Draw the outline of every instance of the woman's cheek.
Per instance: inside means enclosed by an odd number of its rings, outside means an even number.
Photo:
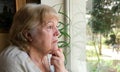
[[[50,46],[51,48],[52,46],[52,36],[53,35],[49,34],[46,39],[48,40],[46,40]]]

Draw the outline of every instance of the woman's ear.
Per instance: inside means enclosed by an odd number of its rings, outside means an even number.
[[[24,37],[28,40],[27,41],[31,42],[32,41],[32,37],[30,32],[28,31],[24,31],[23,33]]]

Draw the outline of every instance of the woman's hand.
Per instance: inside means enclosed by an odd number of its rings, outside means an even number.
[[[64,61],[64,57],[62,49],[58,48],[58,49],[52,52],[51,62],[52,66],[53,64],[55,68],[55,72],[67,72],[66,68],[65,70]]]

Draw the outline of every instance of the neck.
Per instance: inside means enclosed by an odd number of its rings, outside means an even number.
[[[46,57],[46,55],[45,55],[39,51],[35,48],[30,48],[29,53],[28,53],[31,59],[35,62],[39,63],[44,61]]]
[[[47,56],[42,53],[38,51],[34,48],[30,48],[29,53],[28,53],[32,61],[44,72],[49,72],[50,68],[49,67],[49,63],[47,59]]]

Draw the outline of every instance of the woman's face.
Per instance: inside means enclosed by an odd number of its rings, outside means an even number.
[[[57,49],[57,45],[59,32],[57,27],[58,21],[57,19],[50,19],[52,20],[48,20],[44,26],[39,26],[33,31],[31,35],[32,39],[31,44],[36,50],[45,54],[47,54],[51,52],[52,52],[52,51]]]

